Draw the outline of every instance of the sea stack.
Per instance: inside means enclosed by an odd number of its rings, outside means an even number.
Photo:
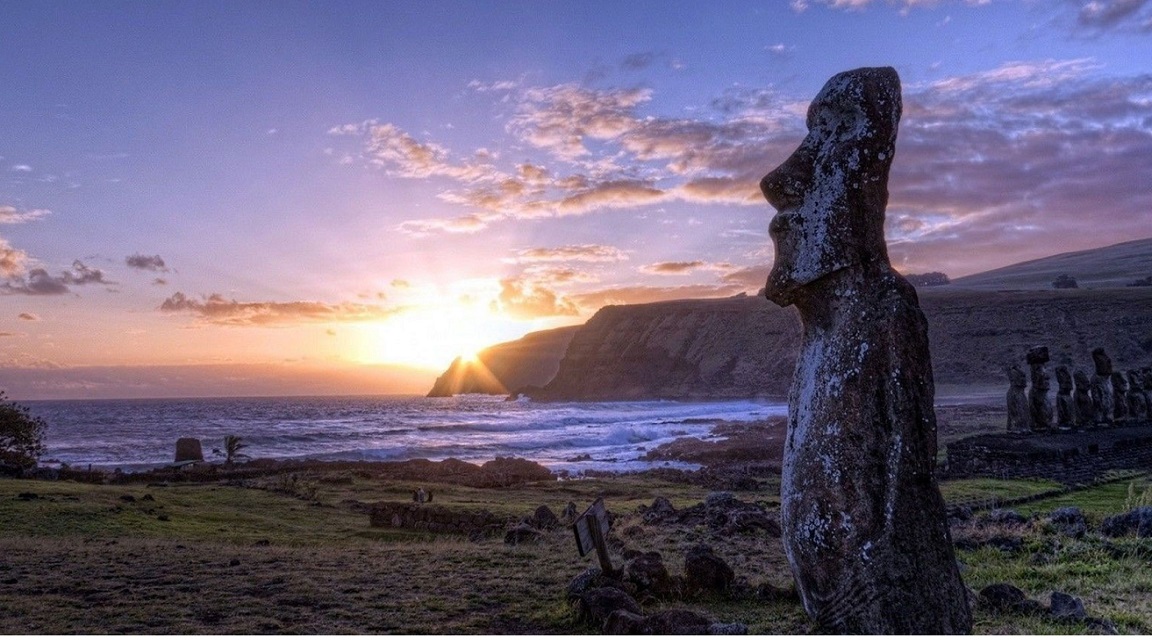
[[[782,469],[781,508],[784,545],[804,607],[825,632],[871,634],[954,634],[971,632],[972,622],[966,589],[960,577],[935,476],[936,434],[934,387],[925,320],[913,287],[890,267],[883,231],[888,179],[902,106],[899,77],[893,68],[863,68],[838,74],[828,81],[807,110],[808,135],[793,154],[760,182],[765,197],[778,211],[770,225],[776,258],[765,289],[766,298],[782,306],[796,305],[803,324],[803,339],[790,394],[788,432]]]

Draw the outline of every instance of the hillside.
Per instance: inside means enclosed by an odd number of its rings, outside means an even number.
[[[459,392],[503,393],[532,385],[527,394],[540,400],[596,400],[650,398],[707,399],[786,396],[800,339],[800,324],[794,309],[781,309],[761,298],[741,296],[726,299],[690,300],[604,307],[582,327],[567,327],[552,341],[535,335],[491,348],[494,354],[481,356],[492,376],[458,361],[437,382],[432,394]],[[1127,283],[1152,274],[1152,238],[1091,250],[1063,254],[957,279],[952,285],[922,288],[918,293],[928,322],[936,385],[1005,385],[1005,369],[1012,364],[1022,364],[1025,351],[1033,345],[1048,345],[1054,362],[1091,370],[1090,349],[1104,347],[1119,369],[1152,366],[1152,287],[1127,287]],[[1077,278],[1082,288],[1055,290],[1050,282],[1064,272]]]
[[[987,289],[1051,289],[1053,280],[1064,273],[1076,279],[1080,288],[1109,288],[1124,287],[1135,280],[1152,276],[1152,237],[1089,250],[1063,253],[1039,259],[1019,263],[953,280],[952,287]]]
[[[556,374],[561,359],[579,325],[549,330],[530,333],[517,340],[494,345],[481,351],[473,361],[457,358],[443,375],[438,377],[427,397],[442,397],[465,393],[506,394],[513,390],[528,386],[543,386]]]

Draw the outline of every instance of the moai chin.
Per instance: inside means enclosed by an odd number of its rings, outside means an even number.
[[[1031,431],[1031,414],[1026,390],[1027,386],[1027,376],[1016,364],[1008,369],[1010,387],[1007,393],[1007,432],[1026,433]]]
[[[1102,348],[1096,348],[1091,352],[1095,368],[1095,374],[1092,380],[1092,395],[1094,410],[1094,421],[1098,424],[1111,424],[1113,413],[1113,392],[1111,380],[1112,364],[1110,359]]]
[[[1149,408],[1142,387],[1142,381],[1140,373],[1134,370],[1127,371],[1128,385],[1128,391],[1126,397],[1128,408],[1128,413],[1131,420],[1136,421],[1146,421],[1149,417]]]
[[[1113,422],[1129,422],[1129,415],[1127,402],[1128,384],[1127,378],[1120,372],[1116,371],[1111,374],[1111,383],[1113,390]]]
[[[1071,429],[1075,424],[1075,406],[1072,395],[1073,391],[1073,381],[1070,369],[1062,365],[1054,368],[1058,386],[1056,401],[1057,426],[1064,429]]]
[[[865,68],[838,74],[828,81],[807,110],[808,135],[793,154],[760,182],[764,196],[778,212],[769,225],[776,258],[765,289],[766,297],[782,306],[796,305],[803,323],[803,339],[789,400],[789,423],[781,481],[781,514],[785,550],[806,611],[827,632],[877,634],[954,634],[970,632],[972,623],[966,592],[956,564],[942,500],[935,478],[936,424],[933,406],[934,389],[925,322],[914,288],[890,267],[883,231],[888,177],[901,110],[900,79],[892,68]]]
[[[1091,383],[1088,375],[1079,369],[1072,375],[1075,383],[1074,400],[1076,421],[1076,425],[1082,427],[1092,425],[1094,420],[1094,413],[1093,402],[1091,392]]]
[[[1029,349],[1026,355],[1026,362],[1030,365],[1031,385],[1029,392],[1029,401],[1031,412],[1031,426],[1034,431],[1048,431],[1052,425],[1053,411],[1051,402],[1048,398],[1048,392],[1050,388],[1050,376],[1047,372],[1044,365],[1049,361],[1049,353],[1047,347],[1039,346]]]

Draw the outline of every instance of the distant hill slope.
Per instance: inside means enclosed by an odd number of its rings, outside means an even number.
[[[465,393],[506,394],[513,390],[531,385],[543,386],[556,374],[561,359],[579,325],[555,329],[530,333],[517,340],[494,345],[481,351],[473,362],[457,358],[443,375],[438,377],[427,397],[442,397]]]
[[[1053,280],[1064,273],[1076,279],[1080,288],[1106,288],[1125,287],[1134,280],[1152,276],[1152,237],[1094,249],[1064,253],[1044,258],[1019,263],[972,275],[954,279],[951,286],[955,287],[989,289],[1051,289]]]
[[[438,381],[431,396],[455,392],[506,393],[532,385],[529,396],[551,400],[597,400],[646,398],[711,399],[787,395],[799,343],[801,326],[793,309],[781,309],[761,298],[738,297],[604,307],[582,327],[566,327],[550,338],[536,334],[486,350],[483,358],[492,376],[457,361]],[[1152,366],[1152,287],[1126,287],[1129,282],[1152,274],[1152,238],[1092,250],[1063,254],[957,279],[953,285],[921,288],[918,293],[927,319],[936,385],[1006,385],[1005,369],[1012,364],[1023,364],[1023,355],[1030,346],[1048,345],[1055,365],[1065,364],[1091,372],[1090,349],[1104,347],[1119,369]],[[1050,282],[1063,272],[1078,278],[1080,289],[1053,290]]]

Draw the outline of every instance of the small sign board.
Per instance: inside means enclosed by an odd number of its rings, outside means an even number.
[[[577,517],[572,526],[575,536],[578,550],[581,558],[594,549],[597,553],[598,559],[604,571],[609,574],[613,571],[609,557],[606,542],[606,537],[610,526],[607,511],[601,498],[597,498],[590,507]]]

